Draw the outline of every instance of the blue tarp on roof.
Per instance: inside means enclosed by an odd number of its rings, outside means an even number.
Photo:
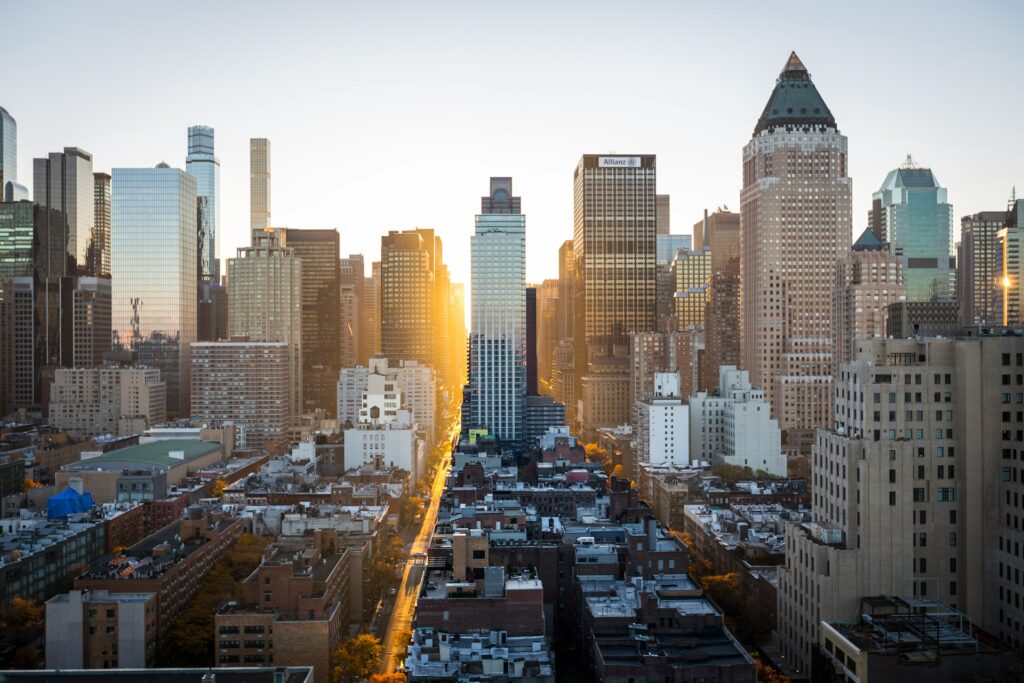
[[[93,500],[90,492],[86,492],[80,495],[74,488],[68,487],[62,492],[48,499],[48,517],[52,519],[66,517],[71,514],[75,513],[86,512],[92,509],[93,505]]]

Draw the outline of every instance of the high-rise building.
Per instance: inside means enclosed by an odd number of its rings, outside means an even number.
[[[888,174],[880,189],[873,194],[873,204],[869,216],[870,229],[878,240],[886,244],[891,252],[901,259],[908,301],[948,301],[955,297],[955,259],[952,255],[953,210],[947,199],[947,190],[941,186],[930,168],[919,167],[909,155],[903,165]]]
[[[340,259],[339,264],[341,340],[340,341],[341,353],[340,363],[342,368],[359,365],[362,352],[360,346],[363,336],[362,326],[365,279],[364,274],[364,258],[360,253]]]
[[[303,414],[303,377],[304,337],[302,297],[303,271],[304,264],[291,248],[281,246],[278,235],[273,232],[254,230],[252,234],[252,246],[238,248],[236,257],[227,261],[228,280],[231,284],[232,294],[229,299],[228,331],[231,338],[245,338],[254,342],[286,342],[289,358],[289,394],[288,415],[291,420],[297,420]]]
[[[363,297],[361,301],[360,337],[359,350],[359,364],[366,365],[371,357],[381,352],[380,335],[380,299],[381,295],[380,282],[380,261],[371,263],[371,276],[364,277],[363,290]],[[464,367],[465,359],[463,354],[462,364]]]
[[[192,342],[191,355],[193,385],[191,411],[194,418],[223,422],[230,421],[234,423],[238,444],[242,448],[260,449],[269,442],[284,437],[289,426],[291,362],[288,344],[284,342],[257,342],[232,340],[215,342]]]
[[[711,393],[718,389],[719,368],[726,365],[739,366],[741,362],[740,338],[737,332],[740,328],[740,261],[738,256],[729,260],[719,269],[713,272],[709,283],[705,313],[705,361],[702,367],[703,372],[701,384]],[[716,252],[712,251],[712,264],[716,259]]]
[[[67,254],[63,217],[58,210],[44,208],[30,201],[0,203],[0,407],[5,415],[11,408],[45,409],[47,389],[44,372],[71,363],[73,352],[73,320],[71,303],[74,279],[66,274]]]
[[[666,235],[670,234],[670,195],[664,194],[656,195],[656,235]]]
[[[166,420],[166,387],[156,368],[111,364],[103,367],[87,368],[61,368],[56,370],[50,397],[50,423],[54,429],[78,438],[109,434],[132,435]]]
[[[197,326],[197,341],[214,341],[225,339],[229,336],[228,327],[229,303],[228,287],[224,277],[219,281],[212,281],[200,280],[198,287]]]
[[[997,309],[995,298],[1001,264],[1001,243],[997,233],[1006,225],[1007,215],[1006,211],[985,211],[963,217],[961,221],[961,238],[958,254],[957,283],[957,297],[960,302],[963,325],[998,325],[1001,320],[1001,311]]]
[[[69,257],[67,275],[100,275],[89,267],[102,262],[102,243],[95,242],[95,181],[92,168],[92,155],[76,147],[67,147],[61,152],[50,153],[47,157],[34,159],[34,201],[44,207],[59,211],[66,230],[66,241]]]
[[[251,229],[263,229],[271,226],[271,148],[269,140],[265,138],[250,138],[250,203]]]
[[[167,410],[170,415],[185,416],[191,410],[189,344],[197,338],[197,206],[195,177],[162,163],[154,168],[114,168],[112,174],[112,326],[115,343],[125,349],[138,350],[141,363],[158,369],[167,385]]]
[[[537,347],[538,311],[537,298],[538,288],[534,286],[526,287],[526,356],[525,360],[526,372],[526,392],[528,396],[538,396],[538,370]]]
[[[463,430],[484,428],[501,442],[520,443],[525,437],[525,406],[527,391],[527,295],[525,277],[526,220],[521,210],[521,198],[512,195],[512,178],[490,179],[490,194],[481,200],[481,212],[475,219],[475,232],[471,240],[472,285],[469,382],[466,393],[468,399],[462,422]]]
[[[402,232],[392,231],[382,237],[380,277],[380,334],[381,354],[394,363],[403,360],[415,360],[432,365],[434,350],[433,337],[423,331],[433,330],[434,303],[434,264],[432,231],[411,230]]]
[[[656,317],[657,329],[664,331],[675,329],[677,322],[675,318],[675,297],[676,289],[672,280],[672,264],[678,253],[682,250],[691,251],[692,241],[691,235],[671,234],[657,234],[656,239]]]
[[[787,459],[782,453],[781,434],[777,420],[770,416],[770,407],[764,399],[763,391],[751,386],[748,373],[731,366],[723,366],[718,369],[718,393],[699,392],[690,397],[689,455],[691,460],[710,462],[750,469],[754,473],[763,472],[775,477],[785,477],[787,473]]]
[[[837,260],[851,245],[851,180],[848,175],[848,142],[795,52],[789,58],[743,153],[743,188],[741,194],[742,355],[752,383],[763,388],[792,450],[806,450],[812,441],[814,428],[827,423],[831,392],[832,353],[830,296],[824,295],[835,281]]]
[[[853,361],[844,365],[836,379],[834,422],[830,428],[819,430],[813,452],[813,524],[786,526],[786,563],[779,571],[777,638],[786,661],[803,675],[809,672],[822,621],[857,619],[864,596],[891,595],[920,600],[939,600],[953,605],[983,629],[1021,648],[1022,640],[1014,625],[1024,618],[1024,609],[1014,600],[1019,588],[1015,578],[1024,563],[1015,549],[1024,539],[1020,526],[1013,456],[1024,443],[1020,424],[1010,406],[1021,403],[1024,369],[1024,339],[999,332],[990,336],[954,339],[876,339],[857,344]]]
[[[199,275],[202,280],[217,282],[220,278],[219,252],[221,223],[220,218],[219,190],[220,184],[220,161],[215,155],[214,142],[214,128],[202,125],[195,125],[188,128],[188,154],[186,160],[186,171],[197,179],[197,219],[199,235]],[[267,155],[268,176],[267,185],[269,195],[269,149]],[[267,209],[269,218],[269,199]]]
[[[111,177],[108,173],[94,172],[94,218],[95,222],[93,244],[98,245],[91,253],[92,261],[88,264],[88,270],[96,276],[110,278],[111,268]]]
[[[335,229],[313,229],[271,228],[279,237],[280,245],[290,249],[301,262],[302,300],[302,372],[304,412],[320,409],[332,417],[336,408],[335,387],[341,364],[341,313],[339,275],[339,232]]]
[[[17,162],[17,127],[15,119],[2,107],[0,107],[0,199],[7,201],[20,201],[28,198],[26,188],[18,183]]]
[[[694,225],[694,243],[693,250],[706,249],[710,250],[712,257],[711,272],[717,272],[723,269],[729,261],[740,256],[740,214],[721,207],[711,214],[705,209],[703,219]]]
[[[712,252],[707,248],[699,250],[679,250],[672,262],[670,273],[670,281],[674,294],[674,311],[677,327],[683,329],[692,325],[703,325],[709,286],[712,273]]]
[[[457,386],[464,386],[468,380],[468,336],[465,321],[465,287],[463,283],[453,283],[449,286],[449,331],[452,383]]]
[[[553,396],[552,389],[552,367],[553,351],[559,340],[556,334],[556,327],[555,322],[558,304],[558,279],[546,279],[537,288],[537,343],[536,347],[538,374],[538,393]]]
[[[1022,303],[1024,303],[1024,264],[1021,259],[1021,243],[1024,238],[1024,199],[1018,200],[1012,199],[1008,208],[1005,225],[997,234],[1000,252],[999,270],[997,276],[997,285],[995,289],[996,308],[1000,315],[1000,321],[1002,326],[1019,326],[1022,322]]]
[[[835,342],[834,360],[837,372],[842,364],[851,361],[855,345],[860,341],[887,336],[888,306],[907,300],[901,258],[890,252],[871,229],[867,228],[837,265],[837,277],[833,291],[833,338]]]
[[[112,346],[111,332],[112,328],[112,286],[111,279],[107,277],[81,277],[76,278],[72,294],[73,346],[71,361],[62,364],[80,368],[93,368],[102,364],[104,355],[110,351]]]
[[[575,283],[576,346],[583,365],[592,358],[615,355],[615,346],[626,347],[629,333],[654,329],[655,301],[656,160],[654,155],[620,156],[583,155],[574,173],[574,233],[573,248]]]
[[[639,464],[669,464],[683,467],[689,464],[689,406],[683,402],[680,396],[680,379],[678,373],[655,373],[653,393],[636,403],[637,424],[635,432],[637,441],[636,452],[636,461],[631,472],[639,472]]]

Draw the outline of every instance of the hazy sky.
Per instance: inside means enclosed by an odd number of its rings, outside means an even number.
[[[350,2],[20,2],[0,0],[4,47],[0,61],[0,102],[19,122],[19,179],[31,187],[31,158],[74,145],[93,152],[96,171],[164,162],[184,168],[187,126],[200,122],[214,127],[221,166],[221,259],[248,242],[248,138],[269,137],[272,144],[272,223],[292,227],[338,227],[343,251],[377,260],[382,232],[419,226],[438,228],[455,281],[469,281],[469,235],[490,175],[511,175],[527,216],[528,278],[556,277],[558,245],[572,233],[572,172],[581,153],[657,153],[659,192],[672,195],[672,232],[689,233],[705,207],[738,207],[742,151],[791,49],[797,51],[850,142],[856,235],[865,225],[871,194],[908,153],[935,170],[958,215],[1004,207],[1012,185],[1024,184],[1020,32],[1024,24],[1024,2],[781,2]]]

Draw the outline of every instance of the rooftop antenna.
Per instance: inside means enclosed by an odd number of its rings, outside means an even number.
[[[912,156],[908,153],[904,162],[901,167],[903,169],[919,169],[921,168],[919,164],[913,160]]]

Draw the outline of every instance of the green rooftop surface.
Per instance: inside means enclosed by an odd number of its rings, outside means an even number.
[[[113,451],[97,457],[73,463],[75,465],[91,469],[96,465],[101,465],[105,463],[136,463],[168,467],[195,459],[221,448],[221,444],[197,439],[187,439],[179,440],[169,439],[131,446]],[[184,461],[172,458],[168,454],[174,451],[184,451]]]

